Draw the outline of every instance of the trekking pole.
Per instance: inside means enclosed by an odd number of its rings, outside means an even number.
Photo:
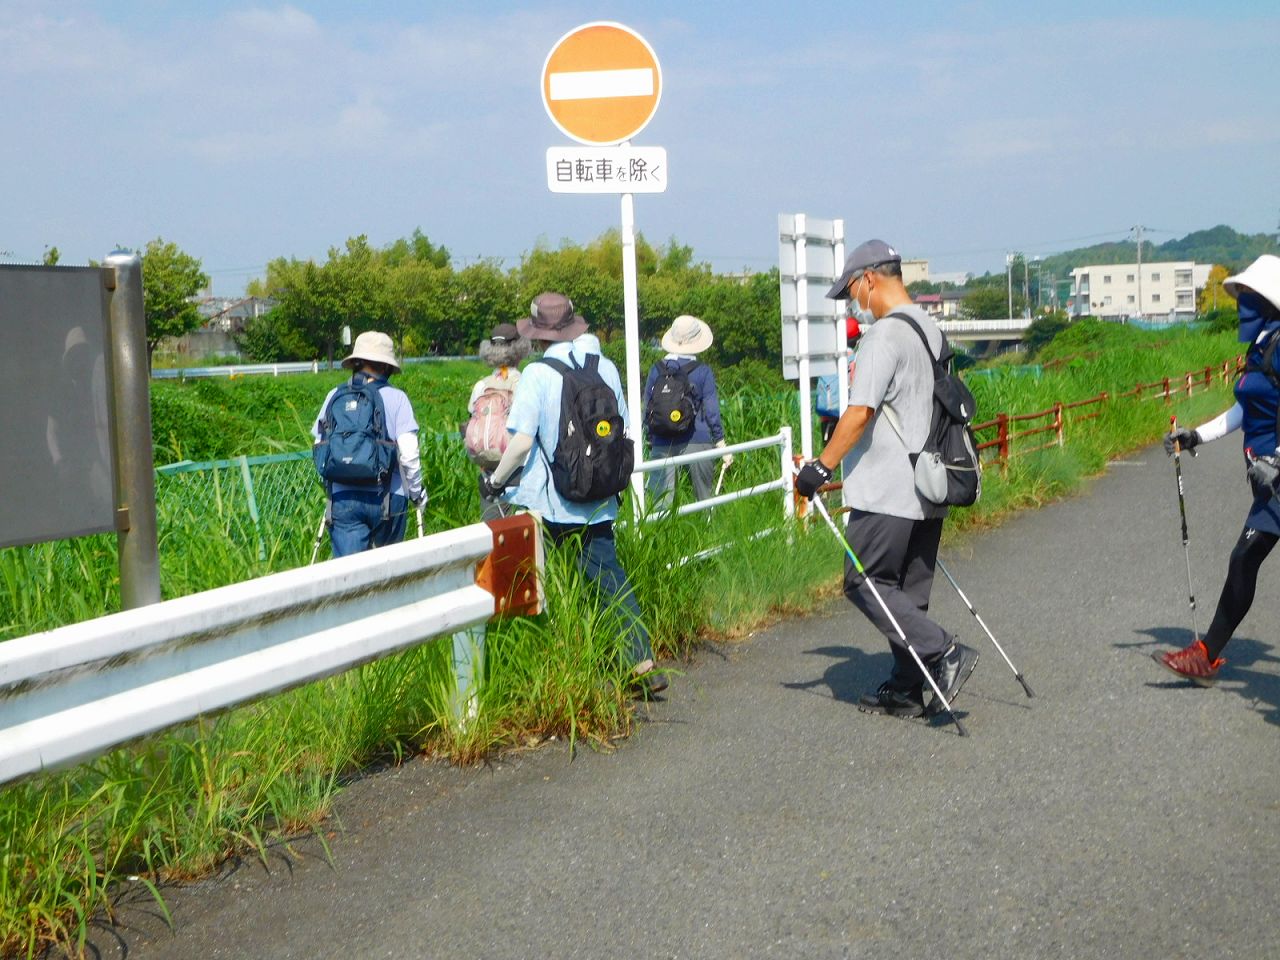
[[[849,544],[847,539],[830,516],[820,496],[815,496],[812,501],[815,507],[840,542],[858,573],[869,587],[902,642],[906,647],[937,698],[956,725],[959,735],[963,737],[968,735],[961,722],[914,648],[907,640],[901,626],[888,608],[871,578],[867,574],[860,561]]]
[[[1189,551],[1189,542],[1182,473],[1180,464],[1181,448],[1180,444],[1175,440],[1173,445],[1174,451],[1173,457],[1175,468],[1181,525],[1181,536],[1186,564],[1190,607],[1193,630],[1193,641],[1199,640],[1196,618],[1196,604],[1192,582]],[[1171,427],[1171,432],[1176,433],[1178,429],[1176,415],[1170,417]]]
[[[325,530],[328,517],[328,506],[326,502],[326,508],[322,515],[313,546],[313,551],[309,565],[313,565],[316,561]]]
[[[417,534],[418,538],[422,538],[424,534],[424,519],[425,503],[416,505],[415,511],[417,520]]]
[[[1013,672],[1017,680],[1023,688],[1028,698],[1033,698],[1034,694],[1022,674],[1014,665],[963,591],[958,583],[941,560],[937,559],[936,564],[940,568],[959,596]]]
[[[725,475],[729,464],[722,462],[722,465],[713,495],[717,497],[720,493]]]

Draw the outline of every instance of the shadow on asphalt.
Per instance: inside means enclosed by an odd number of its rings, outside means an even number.
[[[1280,660],[1273,646],[1251,638],[1234,637],[1223,652],[1227,661],[1219,675],[1218,689],[1243,698],[1270,723],[1280,726]],[[1115,643],[1117,649],[1149,649],[1153,652],[1161,648],[1180,649],[1190,644],[1193,638],[1191,630],[1184,627],[1153,627],[1136,632],[1152,639],[1128,643]],[[1197,687],[1190,681],[1175,678],[1146,684],[1154,688],[1180,689]]]
[[[795,690],[811,690],[826,685],[833,699],[855,705],[862,694],[877,687],[888,676],[893,665],[893,656],[887,651],[871,655],[853,646],[824,646],[806,651],[807,655],[827,657],[837,661],[826,668],[820,677],[807,681],[783,682],[782,687]]]

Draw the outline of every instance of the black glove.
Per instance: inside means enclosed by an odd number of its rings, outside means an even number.
[[[507,484],[504,482],[500,484],[494,482],[491,473],[482,473],[480,480],[480,489],[481,495],[484,499],[491,500],[497,499],[506,488]]]
[[[1201,438],[1197,431],[1181,427],[1165,435],[1163,439],[1164,448],[1167,455],[1173,456],[1175,443],[1179,446],[1181,451],[1191,451],[1201,442]]]
[[[1280,478],[1280,463],[1275,456],[1265,456],[1250,459],[1248,469],[1248,475],[1251,481],[1255,484],[1274,491]]]
[[[797,474],[794,482],[795,490],[802,496],[808,499],[812,499],[820,486],[830,481],[832,476],[832,471],[819,460],[815,459],[805,464]]]

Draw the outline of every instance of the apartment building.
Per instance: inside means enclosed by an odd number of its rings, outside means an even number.
[[[1076,268],[1072,272],[1072,290],[1068,310],[1073,317],[1089,315],[1109,320],[1136,319],[1183,321],[1195,318],[1197,293],[1207,283],[1211,265],[1182,261],[1099,265]]]

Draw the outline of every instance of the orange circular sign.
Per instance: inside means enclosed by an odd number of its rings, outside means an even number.
[[[549,53],[542,72],[542,96],[547,112],[558,128],[572,139],[587,145],[611,145],[630,139],[645,127],[656,111],[662,88],[661,70],[653,50],[641,36],[629,28],[615,22],[592,22],[578,27],[563,36]]]

